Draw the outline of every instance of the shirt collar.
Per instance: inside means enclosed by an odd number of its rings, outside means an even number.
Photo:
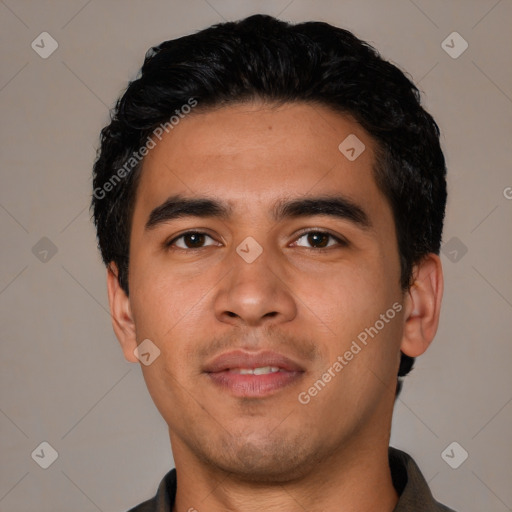
[[[406,453],[395,448],[389,447],[388,452],[390,468],[394,487],[399,495],[399,500],[393,512],[455,512],[435,500],[419,468],[413,459]]]
[[[393,512],[455,512],[435,500],[418,466],[408,454],[395,448],[389,447],[388,454],[393,484],[399,496],[399,500]],[[177,482],[176,470],[172,469],[165,476],[160,483],[155,497],[130,510],[129,512],[170,512],[174,504],[176,494]]]

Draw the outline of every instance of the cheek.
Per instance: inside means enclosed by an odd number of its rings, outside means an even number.
[[[310,307],[329,328],[324,341],[326,356],[324,360],[328,367],[342,357],[343,370],[336,374],[341,376],[333,387],[333,393],[344,393],[347,388],[353,391],[352,398],[344,398],[356,404],[364,391],[372,394],[380,392],[373,386],[382,387],[382,383],[387,383],[391,386],[396,376],[399,348],[402,334],[401,293],[393,272],[384,273],[383,266],[376,264],[361,264],[344,272],[340,272],[329,280],[321,293],[310,294],[308,298]]]
[[[169,393],[174,397],[170,403],[182,400],[181,391],[185,388],[190,388],[192,379],[197,377],[197,369],[194,365],[194,354],[198,339],[206,335],[203,331],[206,319],[204,310],[208,300],[208,283],[200,279],[183,279],[153,265],[150,271],[134,273],[131,303],[138,341],[148,338],[159,348],[161,354],[152,365],[142,368],[149,391],[156,403],[162,401],[161,407],[164,407],[169,397],[165,398]]]
[[[396,291],[387,280],[383,280],[383,272],[381,268],[368,262],[360,262],[360,263],[341,266],[325,275],[309,276],[303,286],[300,295],[304,297],[304,302],[313,312],[317,313],[319,318],[326,323],[333,333],[344,338],[357,335],[359,331],[375,323],[381,313],[390,308],[396,298]],[[321,286],[317,286],[321,282]]]
[[[168,265],[163,265],[158,260],[146,262],[134,259],[131,264],[130,271],[130,300],[138,335],[156,339],[166,340],[174,335],[173,331],[180,331],[183,319],[194,314],[210,287],[202,275],[198,275],[194,278],[173,273]]]

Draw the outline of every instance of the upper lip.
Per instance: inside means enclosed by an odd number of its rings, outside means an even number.
[[[204,371],[206,373],[214,373],[237,368],[252,369],[269,366],[292,372],[303,372],[304,370],[300,365],[284,355],[271,351],[263,351],[255,353],[238,350],[223,353],[216,357],[206,364]]]

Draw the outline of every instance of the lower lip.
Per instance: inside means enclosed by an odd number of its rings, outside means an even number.
[[[303,372],[289,371],[282,371],[260,375],[242,374],[227,370],[224,371],[207,374],[215,384],[228,391],[234,396],[239,397],[257,397],[259,398],[270,395],[290,385],[298,380],[301,376]]]

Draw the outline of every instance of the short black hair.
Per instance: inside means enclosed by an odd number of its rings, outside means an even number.
[[[111,112],[111,122],[102,130],[100,146],[93,171],[93,195],[91,204],[102,258],[107,266],[113,261],[117,266],[119,284],[128,295],[129,240],[134,203],[142,159],[141,151],[158,126],[172,127],[169,120],[193,102],[197,111],[256,100],[279,104],[301,102],[326,106],[354,118],[376,142],[377,152],[374,172],[376,183],[391,205],[396,228],[401,269],[400,286],[405,291],[412,285],[413,266],[429,253],[439,254],[446,203],[446,167],[439,140],[439,128],[430,114],[422,107],[418,89],[400,69],[382,58],[373,47],[350,32],[323,22],[288,23],[260,13],[238,21],[218,24],[193,34],[164,42],[148,50],[138,77],[131,81]],[[402,353],[399,376],[407,374],[412,367],[414,359]],[[399,378],[397,394],[402,386]]]

